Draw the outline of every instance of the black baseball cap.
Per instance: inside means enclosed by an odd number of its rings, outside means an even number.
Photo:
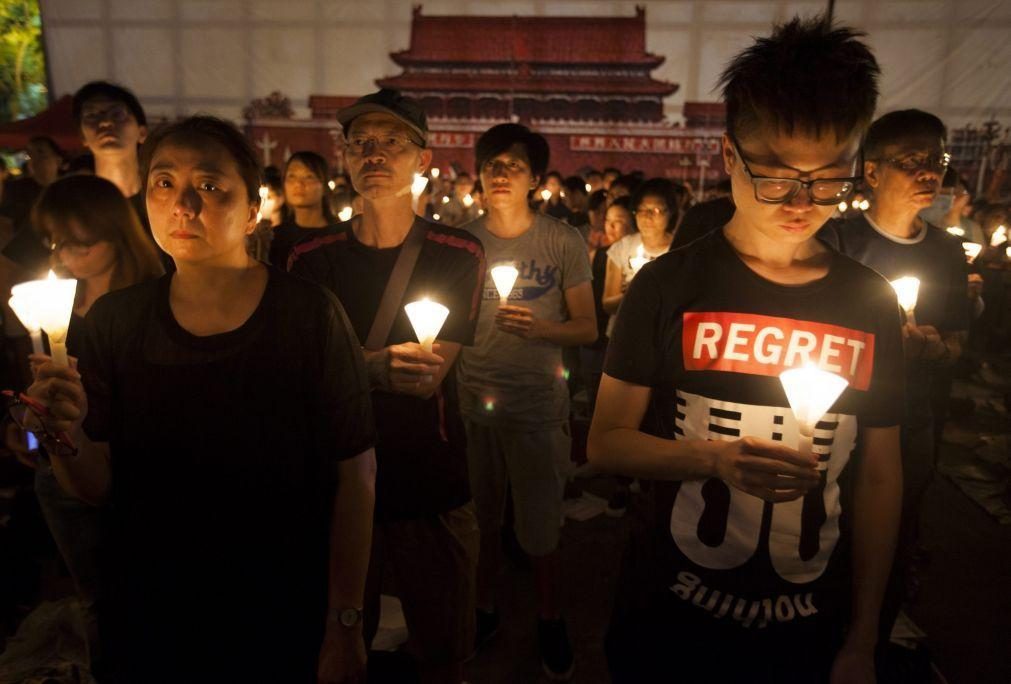
[[[416,139],[413,141],[423,148],[426,147],[428,130],[426,114],[420,104],[414,99],[404,96],[397,90],[383,88],[377,92],[364,96],[348,107],[342,109],[338,112],[337,118],[346,132],[352,121],[360,115],[371,113],[387,113],[401,121],[410,128]]]

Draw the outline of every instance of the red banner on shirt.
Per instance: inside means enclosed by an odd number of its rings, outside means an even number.
[[[833,325],[785,318],[730,312],[689,312],[684,314],[682,339],[684,366],[687,371],[717,371],[776,376],[788,369],[810,364],[845,378],[853,389],[865,391],[869,388],[873,370],[874,334]]]

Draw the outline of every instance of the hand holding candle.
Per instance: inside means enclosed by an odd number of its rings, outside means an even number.
[[[29,321],[38,324],[49,336],[53,362],[56,366],[65,367],[69,366],[66,349],[66,338],[76,293],[77,281],[72,279],[58,279],[51,270],[46,279],[22,283],[12,288],[12,299],[18,302],[17,306],[23,308]]]
[[[512,265],[501,265],[491,269],[491,275],[497,290],[500,296],[500,304],[503,305],[507,304],[509,296],[513,288],[518,275],[518,270]]]
[[[915,309],[918,298],[918,293],[920,286],[920,280],[914,277],[906,276],[890,282],[898,297],[899,304],[906,313],[907,321],[909,325],[916,326],[915,313]]]
[[[780,375],[780,379],[795,417],[798,423],[799,436],[798,451],[805,456],[812,455],[814,430],[818,422],[835,402],[849,383],[844,378],[812,366],[805,366],[785,371]],[[826,463],[819,462],[818,469],[823,470],[827,467]]]
[[[634,257],[629,257],[629,262],[630,266],[633,271],[633,276],[637,274],[641,269],[649,260],[645,255],[644,246],[640,244]]]
[[[433,344],[449,313],[449,308],[425,298],[418,301],[407,304],[405,310],[423,349],[428,352],[433,352]]]

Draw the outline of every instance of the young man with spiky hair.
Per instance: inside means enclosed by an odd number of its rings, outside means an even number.
[[[904,493],[901,530],[894,571],[883,609],[882,631],[889,631],[897,615],[917,543],[920,506],[933,474],[935,446],[931,387],[958,358],[968,333],[970,308],[967,292],[968,269],[960,239],[929,223],[918,214],[938,196],[947,165],[946,128],[940,118],[927,112],[914,109],[891,112],[877,119],[869,128],[863,147],[865,183],[874,191],[871,207],[858,218],[828,223],[818,235],[828,244],[893,281],[903,277],[916,277],[920,282],[914,317],[903,325],[906,366],[906,400],[901,437]]]
[[[896,296],[886,281],[869,269],[827,248],[814,236],[851,191],[860,173],[859,145],[875,109],[879,67],[858,33],[818,19],[790,21],[736,56],[721,77],[728,121],[721,151],[736,207],[722,229],[647,264],[630,284],[610,344],[588,444],[589,460],[600,469],[655,480],[626,556],[606,645],[613,681],[778,682],[873,682],[879,611],[898,525],[901,488],[898,427],[902,401],[902,349]],[[810,365],[844,378],[849,385],[814,427],[812,447],[801,450],[800,428],[778,376],[788,369]]]

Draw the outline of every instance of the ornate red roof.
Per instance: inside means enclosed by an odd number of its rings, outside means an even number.
[[[423,16],[419,5],[414,10],[410,49],[391,54],[392,59],[401,66],[448,63],[544,64],[630,66],[656,68],[666,58],[645,52],[645,11],[639,6],[634,17]]]
[[[398,89],[406,93],[415,93],[419,91],[439,92],[448,95],[453,92],[472,93],[546,94],[563,93],[570,96],[583,94],[621,97],[625,95],[647,95],[665,97],[675,92],[679,86],[644,77],[636,78],[601,77],[597,78],[513,76],[506,74],[482,74],[478,77],[468,74],[424,73],[410,73],[377,80],[379,87]]]

